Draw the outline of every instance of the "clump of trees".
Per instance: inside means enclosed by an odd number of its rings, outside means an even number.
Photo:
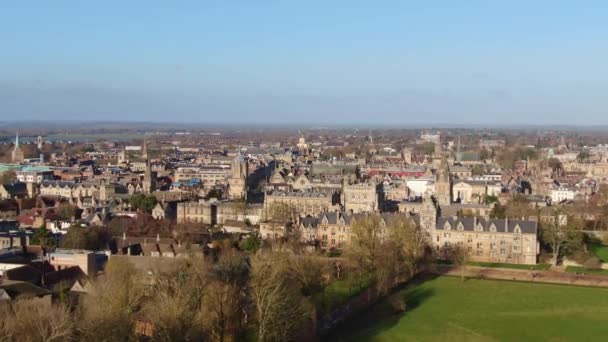
[[[64,341],[69,340],[112,341],[137,340],[142,334],[155,341],[209,340],[214,341],[240,340],[253,334],[259,341],[277,340],[283,341],[308,339],[317,319],[322,312],[319,298],[324,298],[332,281],[358,276],[364,286],[371,285],[378,295],[387,294],[393,286],[409,279],[422,269],[427,252],[425,234],[406,217],[395,218],[385,225],[380,215],[370,215],[359,219],[353,228],[355,239],[345,258],[331,259],[319,254],[306,253],[295,246],[298,237],[288,236],[269,248],[264,248],[256,237],[241,241],[225,241],[217,244],[219,251],[205,256],[192,256],[188,258],[160,259],[157,266],[144,272],[133,265],[130,258],[115,256],[109,260],[103,273],[91,281],[88,292],[77,301],[63,301],[43,307],[34,315],[24,315],[39,320],[34,329],[19,315],[3,313],[31,310],[32,304],[25,300],[0,304],[0,338],[10,339],[26,329],[36,331],[42,337],[22,340]],[[89,248],[94,241],[103,239],[102,235],[110,231],[106,228],[93,228],[71,227],[61,246],[73,248]],[[395,306],[405,309],[405,302],[402,298]]]
[[[554,210],[551,215],[545,218],[541,224],[541,238],[544,245],[551,252],[551,263],[556,266],[563,257],[569,255],[573,255],[585,249],[584,244],[584,236],[581,230],[582,226],[580,221],[572,217],[567,217],[563,211],[559,210]]]
[[[74,225],[69,228],[67,233],[62,238],[58,246],[62,248],[75,249],[100,250],[106,248],[112,237],[110,230],[105,227],[83,227],[79,225]]]
[[[53,248],[56,246],[56,242],[51,231],[47,229],[43,226],[34,230],[34,232],[30,240],[30,244],[35,245],[39,245],[46,249]]]
[[[136,210],[140,210],[150,214],[158,202],[155,196],[149,195],[138,193],[140,194],[135,194],[129,198],[129,202],[132,208]]]
[[[379,214],[371,214],[357,220],[352,228],[352,240],[344,255],[352,261],[363,274],[370,277],[371,282],[375,285],[380,294],[385,294],[395,285],[407,280],[418,273],[428,254],[426,238],[423,231],[407,218],[398,216],[386,224]]]
[[[34,298],[32,299],[24,299],[13,302],[4,300],[0,301],[0,341],[39,341],[56,342],[69,340],[74,335],[75,329],[75,323],[68,308],[62,304],[51,304],[51,302],[43,299]]]

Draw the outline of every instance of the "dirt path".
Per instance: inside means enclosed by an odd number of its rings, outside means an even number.
[[[465,277],[496,279],[501,280],[506,280],[547,283],[587,286],[602,287],[608,287],[608,276],[594,275],[579,275],[571,273],[554,271],[536,271],[501,268],[494,268],[471,266],[465,266]],[[433,265],[427,269],[428,272],[440,275],[461,276],[461,268],[449,265]]]

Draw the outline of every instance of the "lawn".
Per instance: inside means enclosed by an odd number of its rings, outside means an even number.
[[[345,277],[341,279],[334,280],[325,288],[323,292],[315,295],[313,299],[320,314],[326,314],[346,303],[350,299],[360,293],[366,288],[367,288],[370,282],[369,276],[363,276],[361,279],[354,276],[352,277]]]
[[[608,270],[600,269],[588,269],[581,266],[567,266],[566,269],[567,272],[583,274],[604,275],[608,275]]]
[[[589,251],[597,257],[603,262],[608,262],[608,247],[598,243],[589,243],[588,246]]]
[[[532,283],[472,279],[462,282],[458,277],[440,277],[406,288],[397,294],[407,298],[407,311],[402,314],[394,314],[385,299],[365,313],[343,324],[327,339],[334,341],[438,341],[541,341],[552,340],[567,341],[600,340],[608,336],[608,289]]]
[[[523,264],[496,263],[486,262],[474,262],[472,261],[467,263],[467,265],[474,266],[482,267],[501,268],[521,269],[528,270],[547,270],[552,266],[548,264],[527,265]]]

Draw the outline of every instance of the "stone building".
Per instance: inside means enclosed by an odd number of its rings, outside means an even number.
[[[536,221],[480,218],[476,216],[471,217],[437,216],[438,211],[431,199],[427,197],[424,202],[424,206],[420,214],[420,226],[430,240],[430,244],[441,258],[449,258],[451,252],[455,246],[466,248],[469,258],[474,261],[525,264],[536,264],[540,249],[538,241],[538,225]]]
[[[486,217],[466,217],[446,216],[438,217],[438,208],[430,197],[416,205],[417,214],[408,213],[404,215],[411,219],[411,223],[417,225],[427,238],[429,244],[441,258],[448,258],[456,245],[467,249],[469,259],[474,261],[525,264],[536,264],[540,249],[538,242],[538,225],[536,221],[501,219],[490,219]],[[364,217],[369,213],[358,214],[335,212],[324,212],[317,215],[312,215],[300,218],[296,226],[303,242],[317,246],[323,249],[342,248],[352,240],[352,228],[357,219]],[[390,225],[393,219],[405,216],[402,214],[382,214],[380,222],[380,233],[387,232],[382,227]]]
[[[462,203],[482,203],[487,196],[498,196],[501,192],[502,187],[500,182],[477,180],[456,180],[452,186],[452,197],[454,201]]]
[[[300,218],[296,226],[300,234],[301,241],[307,244],[313,245],[317,245],[322,249],[341,249],[351,242],[353,237],[352,228],[357,221],[363,219],[372,213],[329,212],[325,212],[315,216],[308,216]],[[379,232],[382,238],[388,236],[386,228],[394,219],[407,217],[405,215],[399,214],[383,214],[379,216]],[[411,224],[417,224],[414,217]]]
[[[537,222],[532,221],[501,219],[482,219],[475,217],[458,218],[450,217],[441,217],[437,221],[433,236],[433,246],[440,255],[447,258],[455,245],[466,249],[470,260],[477,261],[522,264],[536,264],[539,251],[539,244],[537,240],[538,228]]]
[[[239,201],[233,202],[224,202],[199,200],[198,202],[193,201],[177,203],[177,211],[176,215],[177,223],[200,223],[210,225],[222,225],[228,220],[244,221],[247,220],[253,224],[258,224],[261,220],[263,216],[263,208],[261,204],[248,204]]]
[[[451,201],[451,182],[448,168],[447,161],[444,156],[441,160],[441,162],[436,172],[435,190],[437,201],[439,206],[443,206],[450,205]]]
[[[247,162],[240,153],[234,158],[234,159],[231,163],[231,175],[228,181],[229,187],[229,198],[234,200],[235,199],[246,199],[247,193],[247,185],[248,167]]]
[[[266,212],[276,203],[280,203],[288,205],[297,215],[317,215],[322,212],[329,211],[335,208],[332,205],[332,197],[330,194],[319,192],[311,192],[275,191],[266,195],[264,201],[264,208]]]
[[[345,211],[357,213],[366,212],[373,212],[378,210],[378,195],[376,189],[376,185],[372,183],[361,183],[351,184],[345,183],[343,186],[343,200]]]

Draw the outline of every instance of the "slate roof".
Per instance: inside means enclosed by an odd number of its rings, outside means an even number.
[[[484,232],[491,232],[491,228],[495,228],[497,233],[514,233],[516,227],[520,227],[522,234],[537,234],[538,227],[535,221],[500,219],[490,219],[466,217],[462,218],[446,217],[440,217],[437,221],[436,230],[447,230],[449,223],[449,229],[452,230],[477,231]],[[459,229],[459,224],[462,224],[461,229]]]
[[[4,290],[11,298],[22,297],[41,297],[47,295],[51,295],[52,292],[34,285],[30,283],[22,281],[4,280],[0,285],[0,289]]]
[[[352,214],[354,213],[332,212],[324,212],[315,217],[309,215],[300,219],[300,225],[306,228],[315,228],[322,223],[324,218],[327,218],[327,224],[332,225],[343,224],[339,221],[342,219],[345,225],[351,225],[357,220],[365,217],[369,214],[365,213],[360,213]],[[398,218],[405,216],[401,214],[390,214],[386,213],[381,215],[383,219],[386,224],[390,224],[394,220]],[[417,217],[411,217],[411,218],[415,224],[418,224],[419,218]]]
[[[12,183],[10,184],[4,184],[2,185],[6,191],[12,195],[22,195],[27,194],[27,190],[26,183]]]
[[[78,184],[72,181],[50,181],[46,180],[41,182],[41,186],[46,187],[55,187],[68,188],[72,188],[74,187]]]

